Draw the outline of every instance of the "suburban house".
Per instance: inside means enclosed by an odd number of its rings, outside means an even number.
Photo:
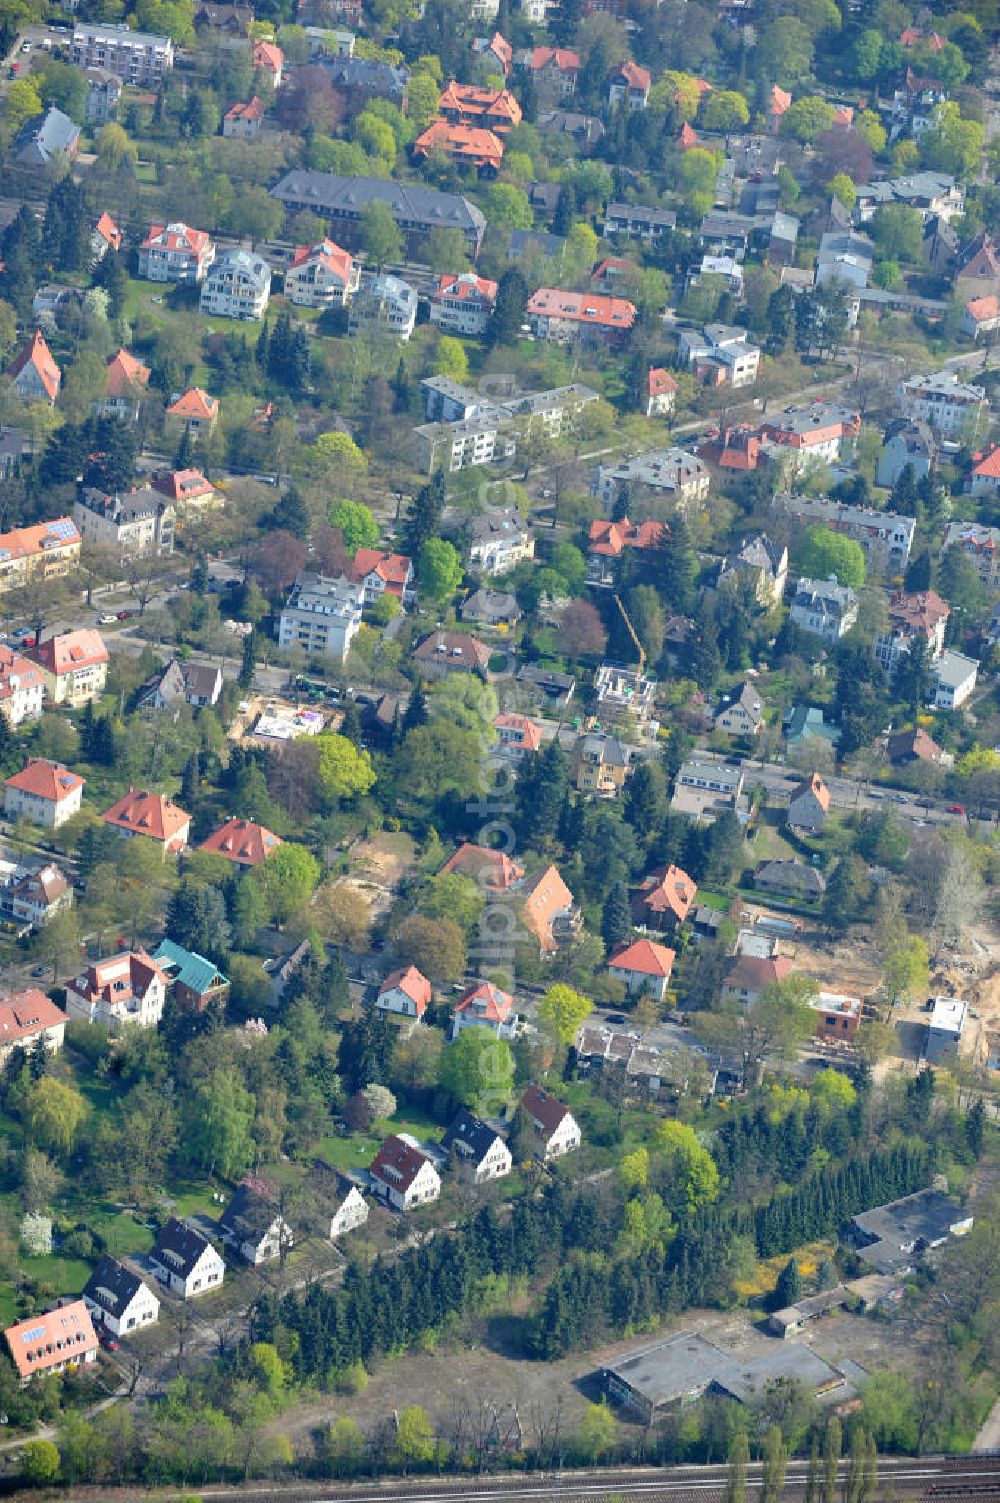
[[[198,849],[204,852],[221,856],[242,868],[256,867],[264,863],[282,843],[281,839],[264,826],[254,821],[231,817],[202,842]]]
[[[821,581],[801,577],[797,583],[790,613],[790,620],[802,630],[816,636],[829,645],[836,645],[857,621],[859,609],[858,595],[850,586],[840,585],[834,575],[827,580]]]
[[[284,292],[287,299],[294,305],[319,308],[345,307],[360,285],[360,269],[350,253],[327,238],[312,245],[298,247],[284,274]]]
[[[104,398],[95,404],[96,414],[100,417],[114,417],[120,421],[134,422],[138,420],[143,391],[147,388],[152,374],[151,368],[145,365],[124,348],[120,348],[108,363]]]
[[[108,650],[99,631],[92,628],[82,628],[53,636],[37,646],[25,649],[27,655],[40,667],[48,696],[51,701],[74,708],[99,697],[105,689],[109,659]]]
[[[107,69],[94,67],[83,70],[87,89],[84,111],[86,124],[91,127],[100,126],[116,120],[123,87],[121,79]],[[96,242],[96,236],[92,241],[92,248],[95,259],[99,259],[106,253],[107,243],[103,250]]]
[[[516,507],[490,508],[472,520],[469,561],[487,575],[500,576],[510,571],[520,563],[534,558],[536,540]]]
[[[813,902],[821,900],[826,888],[826,880],[821,871],[811,864],[797,859],[785,860],[763,860],[756,868],[754,874],[754,888],[759,891],[791,897]]]
[[[168,978],[160,965],[143,950],[120,953],[109,959],[96,962],[66,984],[66,1009],[71,1020],[95,1023],[115,1031],[123,1025],[154,1028],[161,1019],[168,988]]]
[[[709,323],[700,330],[683,330],[680,335],[679,353],[700,385],[711,387],[729,386],[737,388],[753,384],[758,374],[761,356],[761,349],[749,343],[746,329],[717,323]]]
[[[622,489],[627,490],[633,505],[647,496],[676,502],[681,508],[708,495],[711,477],[708,467],[698,456],[676,446],[665,449],[653,450],[615,464],[597,466],[591,484],[592,494],[599,496],[607,512],[612,512]]]
[[[477,639],[468,635],[446,631],[436,631],[424,638],[413,651],[413,658],[418,662],[425,677],[430,678],[439,678],[455,673],[486,673],[490,656],[489,649]]]
[[[45,924],[60,910],[71,905],[73,900],[73,890],[64,872],[55,863],[47,863],[36,870],[19,873],[0,889],[0,915],[26,928],[38,928]]]
[[[617,737],[594,731],[579,736],[574,747],[574,781],[578,791],[604,798],[617,798],[623,789],[631,768],[630,751]]]
[[[191,817],[171,800],[162,795],[142,790],[130,789],[128,793],[101,814],[100,818],[125,838],[144,836],[158,842],[165,852],[176,853],[187,845],[190,832]]]
[[[455,872],[470,879],[488,891],[505,892],[518,886],[524,877],[524,868],[504,852],[470,843],[463,842],[441,868],[443,874]]]
[[[249,1185],[241,1183],[219,1220],[219,1233],[225,1246],[236,1253],[247,1263],[255,1265],[278,1258],[283,1250],[293,1246],[293,1236],[290,1228],[274,1202]]]
[[[936,664],[936,681],[933,704],[935,708],[948,711],[959,708],[971,695],[975,688],[979,665],[978,661],[954,651],[949,650],[942,653]]]
[[[432,984],[414,965],[390,973],[381,984],[375,1002],[376,1009],[384,1013],[391,1013],[421,1020],[432,1001]]]
[[[650,367],[647,377],[647,396],[646,413],[647,417],[667,417],[673,410],[676,402],[677,380],[664,368]]]
[[[106,494],[102,489],[80,484],[78,488],[74,508],[74,521],[83,539],[99,547],[117,550],[122,559],[148,553],[160,556],[172,553],[175,539],[175,515],[173,507],[162,494],[148,485],[121,493]]]
[[[168,431],[178,435],[185,431],[194,439],[203,433],[209,433],[214,429],[219,413],[219,401],[199,387],[193,387],[174,397],[166,409],[165,418]]]
[[[16,727],[26,719],[36,718],[42,714],[44,691],[44,681],[40,668],[0,643],[0,707],[12,727]]]
[[[894,488],[905,468],[910,466],[915,482],[925,478],[936,466],[939,454],[938,443],[927,423],[920,421],[904,422],[887,433],[876,473],[876,482],[879,486]]]
[[[511,1039],[515,1035],[517,1023],[514,997],[488,980],[482,980],[467,988],[454,1008],[452,1017],[451,1038],[453,1042],[466,1028],[478,1026],[490,1028],[498,1038]]]
[[[333,1241],[368,1222],[369,1205],[357,1184],[341,1173],[333,1171],[333,1190],[328,1198],[327,1209],[330,1223],[325,1235]]]
[[[223,680],[220,667],[213,664],[200,664],[189,661],[182,663],[177,659],[171,659],[165,668],[143,686],[137,707],[146,710],[165,710],[180,699],[195,707],[212,706],[217,702],[222,688]]]
[[[203,279],[199,306],[201,314],[248,321],[260,321],[266,311],[270,297],[271,273],[269,265],[262,257],[243,249],[223,250]]]
[[[742,954],[735,958],[724,978],[722,992],[723,998],[748,1004],[757,1001],[767,987],[785,979],[792,974],[792,962],[786,957],[781,955],[770,957]]]
[[[370,606],[378,601],[386,593],[393,595],[403,607],[413,604],[416,598],[415,573],[412,560],[407,556],[373,548],[358,548],[352,561],[350,575],[351,582],[364,586],[364,606]]]
[[[459,84],[452,79],[439,96],[438,113],[450,123],[481,127],[502,135],[521,124],[522,116],[521,108],[516,98],[509,90],[473,85]]]
[[[186,1300],[222,1286],[226,1264],[209,1239],[199,1229],[172,1216],[160,1231],[149,1254],[149,1260],[156,1278],[170,1290]]]
[[[7,1328],[4,1335],[22,1386],[28,1383],[38,1374],[59,1373],[67,1369],[95,1363],[100,1345],[87,1306],[82,1298],[59,1305],[55,1310],[27,1318]]]
[[[823,827],[830,805],[830,792],[819,773],[814,772],[805,777],[791,792],[785,824],[791,829],[806,834],[815,834]]]
[[[617,574],[616,565],[628,549],[640,552],[657,549],[667,537],[667,528],[663,523],[647,520],[640,523],[632,523],[626,514],[620,520],[592,519],[589,529],[587,561],[588,583],[608,587],[615,585]]]
[[[192,468],[162,471],[154,475],[151,482],[153,488],[168,499],[182,516],[190,509],[197,509],[221,505],[222,500],[215,488],[199,469]]]
[[[265,106],[260,98],[255,94],[247,101],[238,101],[229,108],[223,116],[222,131],[224,137],[228,139],[257,140],[261,133]]]
[[[816,1015],[814,1030],[814,1037],[824,1042],[835,1044],[854,1044],[863,1014],[863,1005],[860,997],[820,990],[808,1000]]]
[[[44,1038],[46,1048],[54,1053],[63,1046],[65,1029],[68,1018],[45,993],[35,987],[24,991],[10,994],[0,1002],[0,1067],[6,1064],[13,1050],[19,1047],[28,1052],[40,1037]]]
[[[71,118],[54,105],[25,120],[18,130],[9,148],[8,165],[31,169],[45,168],[51,162],[62,160],[71,161],[79,152],[80,129]]]
[[[541,287],[529,298],[526,311],[527,320],[535,337],[562,343],[570,343],[576,340],[589,344],[601,344],[617,347],[625,343],[635,323],[637,312],[635,305],[626,299],[602,294],[573,292]]]
[[[401,1211],[408,1211],[421,1204],[426,1204],[439,1198],[441,1190],[440,1176],[431,1161],[421,1150],[415,1140],[408,1135],[391,1134],[384,1141],[369,1168],[374,1193],[384,1200],[391,1208]]]
[[[194,229],[180,221],[166,225],[152,224],[138,251],[138,273],[140,277],[152,281],[191,284],[201,283],[215,260],[216,247],[207,231]]]
[[[549,865],[527,881],[522,890],[521,921],[534,934],[543,953],[551,953],[558,949],[560,943],[573,937],[580,929],[581,917],[571,893],[554,865]]]
[[[890,596],[887,631],[876,637],[874,645],[875,656],[889,674],[893,674],[903,654],[909,652],[911,644],[917,635],[921,635],[926,643],[928,659],[939,659],[944,649],[944,636],[950,608],[936,591],[930,589],[917,592],[896,591]]]
[[[643,879],[632,902],[632,917],[638,926],[657,932],[672,932],[681,926],[687,919],[697,894],[697,886],[691,877],[679,867],[672,863],[654,870]]]
[[[450,333],[480,337],[485,332],[493,313],[497,289],[497,282],[478,276],[475,272],[442,275],[430,299],[430,322]]]
[[[624,982],[629,996],[636,996],[645,991],[661,1002],[665,999],[676,951],[647,939],[643,938],[618,950],[608,959],[608,971],[611,976]]]
[[[405,342],[409,340],[415,326],[419,295],[410,284],[388,273],[379,273],[369,281],[361,286],[350,300],[348,331],[352,336],[358,333],[386,334]]]
[[[715,717],[714,724],[716,729],[724,731],[731,735],[751,738],[757,735],[764,726],[763,700],[750,683],[746,681],[735,699],[725,699]]]
[[[26,819],[50,829],[57,829],[79,812],[85,780],[58,763],[42,758],[28,757],[24,767],[4,782],[4,814],[11,820]]]
[[[278,645],[285,648],[299,646],[308,654],[319,654],[343,663],[361,624],[364,594],[363,586],[343,578],[334,579],[304,571],[297,578],[279,617]]]
[[[574,95],[580,64],[580,55],[575,51],[547,46],[535,46],[529,55],[528,63],[535,85],[536,93],[539,103],[554,105]]]
[[[121,1337],[155,1323],[158,1319],[160,1300],[144,1281],[131,1269],[109,1254],[103,1254],[84,1288],[82,1298],[93,1319],[112,1336]]]
[[[284,55],[280,47],[273,43],[257,38],[251,38],[251,61],[254,72],[261,74],[273,90],[277,90],[283,82]]]
[[[441,1140],[441,1150],[450,1157],[454,1155],[459,1171],[469,1177],[473,1183],[480,1184],[503,1177],[512,1172],[512,1155],[503,1137],[493,1128],[463,1107],[450,1123]]]
[[[45,401],[51,405],[55,403],[61,385],[62,371],[53,358],[41,329],[36,329],[30,341],[22,347],[5,371],[13,389],[24,402]]]
[[[763,533],[741,540],[739,548],[725,557],[719,571],[718,585],[723,586],[729,581],[749,584],[759,605],[765,608],[779,607],[783,599],[788,569],[788,549],[782,544],[775,544]]]
[[[169,994],[183,1011],[203,1012],[211,1004],[223,1007],[230,991],[230,982],[213,963],[197,953],[186,949],[169,939],[163,939],[152,957],[166,974]]]
[[[526,1089],[521,1099],[521,1104],[533,1124],[541,1156],[548,1161],[579,1148],[582,1140],[579,1126],[569,1109],[548,1092],[532,1083]]]
[[[922,727],[918,727],[894,733],[888,736],[886,745],[890,765],[897,767],[904,767],[919,763],[948,767],[954,764],[954,754],[945,752]]]
[[[420,163],[438,151],[460,166],[473,167],[481,178],[495,178],[501,169],[505,143],[500,135],[489,129],[450,122],[444,119],[435,119],[430,122],[414,141],[411,149],[414,160]]]
[[[468,595],[462,604],[459,613],[463,621],[490,628],[514,626],[521,618],[523,614],[515,596],[510,593],[481,587]]]
[[[494,724],[498,735],[498,751],[502,754],[515,758],[521,758],[524,754],[540,751],[542,744],[542,727],[535,721],[523,715],[503,712],[495,718]]]
[[[169,36],[140,32],[122,24],[78,23],[74,28],[71,45],[71,61],[77,68],[98,67],[112,72],[126,84],[134,86],[158,86],[174,64],[174,45]]]
[[[650,70],[628,59],[611,70],[607,82],[607,94],[608,104],[611,109],[623,108],[630,112],[640,111],[646,108],[652,81]]]

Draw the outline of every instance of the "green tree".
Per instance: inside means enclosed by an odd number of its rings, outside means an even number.
[[[611,955],[628,937],[632,928],[632,919],[627,889],[624,882],[615,882],[609,890],[604,902],[602,912],[601,933],[608,954]]]
[[[720,1182],[718,1169],[712,1156],[699,1140],[694,1128],[675,1120],[659,1123],[653,1133],[652,1148],[671,1184],[671,1191],[668,1202],[691,1215],[701,1206],[711,1203],[718,1197]]]
[[[4,121],[13,136],[27,120],[35,117],[42,113],[43,107],[42,100],[34,83],[28,79],[15,79],[7,89],[4,105]]]
[[[434,1457],[436,1446],[434,1430],[426,1410],[415,1404],[400,1411],[398,1417],[395,1442],[396,1453],[403,1466],[404,1475],[409,1466],[426,1466]]]
[[[839,1420],[834,1416],[827,1423],[824,1440],[822,1503],[835,1503],[839,1465],[842,1449],[842,1432]]]
[[[576,1449],[586,1462],[596,1462],[613,1448],[617,1438],[617,1422],[606,1400],[598,1404],[588,1404],[577,1428],[576,1437]]]
[[[746,1432],[740,1428],[733,1436],[729,1446],[727,1479],[724,1495],[724,1503],[745,1503],[747,1479],[746,1474],[749,1461],[749,1444]]]
[[[852,179],[844,170],[835,174],[827,186],[830,192],[837,197],[848,211],[852,209],[857,198],[857,189]]]
[[[52,1077],[44,1077],[33,1085],[27,1097],[24,1114],[33,1145],[58,1155],[66,1156],[71,1152],[88,1113],[87,1100],[70,1084]]]
[[[476,1026],[463,1029],[456,1040],[443,1050],[440,1057],[438,1075],[439,1085],[457,1101],[482,1115],[494,1115],[506,1106],[512,1096],[514,1077],[514,1059],[507,1041],[496,1037],[491,1029]]]
[[[499,278],[493,315],[487,330],[487,341],[494,346],[507,346],[515,344],[520,336],[521,327],[524,323],[529,292],[526,280],[517,266],[507,266]]]
[[[492,184],[485,192],[485,212],[488,220],[492,223],[522,230],[530,230],[533,226],[533,216],[529,200],[524,190],[512,183],[499,182]]]
[[[271,854],[263,865],[257,867],[245,880],[257,887],[274,922],[280,925],[286,923],[294,914],[303,912],[318,883],[321,872],[320,863],[314,855],[302,845],[287,841]]]
[[[787,1463],[787,1452],[780,1427],[774,1424],[768,1431],[765,1437],[760,1497],[760,1503],[779,1503],[783,1496]]]
[[[538,1022],[543,1031],[557,1043],[567,1046],[571,1043],[593,1008],[592,1001],[564,983],[556,983],[548,988],[538,1007]]]
[[[769,1308],[774,1311],[786,1309],[795,1304],[802,1294],[802,1282],[801,1273],[796,1259],[792,1257],[786,1262],[779,1275],[769,1301]]]
[[[922,219],[920,211],[901,204],[880,205],[873,215],[871,225],[873,238],[878,255],[884,259],[899,261],[916,262],[921,258],[923,237]]]
[[[929,169],[949,173],[960,179],[971,178],[978,170],[981,162],[985,136],[984,126],[977,121],[963,118],[959,104],[951,101],[936,106],[932,113],[931,124],[920,134],[919,151],[921,165]]]
[[[818,1114],[825,1120],[844,1115],[851,1110],[857,1098],[857,1092],[850,1078],[839,1070],[832,1068],[824,1068],[816,1073],[810,1085],[810,1097]]]
[[[736,90],[715,89],[704,97],[699,116],[699,123],[705,130],[726,132],[744,127],[749,123],[749,110],[745,96]]]
[[[375,783],[375,775],[367,749],[357,747],[345,736],[334,733],[325,733],[317,738],[319,780],[325,796],[334,801],[366,795]]]
[[[699,1031],[706,1040],[719,1047],[738,1050],[742,1060],[742,1073],[746,1086],[760,1084],[768,1061],[790,1057],[813,1034],[816,1015],[809,1001],[817,993],[817,985],[812,977],[797,973],[770,985],[752,1002],[725,1005],[717,1012],[699,1014],[696,1020]]]
[[[360,233],[361,244],[368,259],[377,267],[402,262],[404,251],[404,238],[388,205],[377,200],[364,205],[361,216]]]
[[[379,541],[379,528],[369,508],[362,502],[341,499],[330,503],[328,514],[330,525],[339,529],[343,536],[345,546],[352,556],[361,548],[375,548]]]
[[[891,1002],[897,999],[912,1001],[927,994],[930,983],[930,962],[927,941],[920,936],[906,934],[895,942],[884,958],[882,985],[885,996]]]
[[[231,1181],[249,1167],[253,1154],[252,1128],[256,1107],[254,1098],[235,1071],[229,1068],[218,1067],[194,1088],[185,1111],[186,1127],[185,1142],[192,1160],[210,1174],[216,1173]]]
[[[24,1445],[21,1451],[21,1473],[26,1482],[30,1485],[39,1487],[48,1486],[55,1482],[60,1472],[60,1454],[55,1444],[48,1439],[30,1439]]]
[[[794,101],[781,118],[781,133],[791,137],[802,144],[811,144],[818,136],[831,127],[836,113],[834,107],[826,100],[819,96],[804,96]]]
[[[434,358],[435,375],[449,378],[461,384],[467,381],[469,373],[469,365],[465,347],[459,339],[448,335],[443,335],[439,338]]]
[[[823,580],[834,574],[840,584],[859,589],[863,586],[865,578],[865,558],[860,544],[821,525],[815,525],[808,528],[796,552],[796,566],[800,574],[815,579]]]
[[[463,567],[458,550],[449,541],[431,537],[423,546],[418,561],[418,576],[421,592],[440,605],[450,600],[454,595],[462,581]]]

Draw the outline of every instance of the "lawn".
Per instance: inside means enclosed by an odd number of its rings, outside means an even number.
[[[367,1166],[372,1160],[385,1137],[391,1133],[406,1133],[423,1142],[438,1141],[443,1133],[442,1126],[427,1114],[416,1109],[408,1109],[406,1117],[374,1122],[371,1134],[331,1135],[320,1140],[317,1146],[318,1155],[333,1167],[342,1171]]]

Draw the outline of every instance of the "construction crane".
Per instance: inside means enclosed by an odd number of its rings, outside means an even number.
[[[642,676],[646,660],[646,654],[628,614],[619,595],[615,593],[613,597],[623,620],[635,646],[638,657],[638,676]]]

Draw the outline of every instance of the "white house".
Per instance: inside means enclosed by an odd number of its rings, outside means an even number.
[[[468,988],[453,1010],[451,1039],[456,1040],[464,1029],[477,1026],[490,1028],[498,1038],[513,1039],[516,1030],[517,1016],[513,997],[488,980],[482,980]]]
[[[937,677],[934,699],[935,708],[945,710],[957,710],[971,695],[977,682],[978,661],[951,650],[945,650],[935,665]]]
[[[521,1103],[534,1126],[542,1156],[547,1160],[561,1156],[578,1148],[582,1140],[579,1126],[567,1107],[543,1089],[532,1084],[525,1091]]]
[[[211,1242],[200,1230],[172,1216],[159,1233],[149,1255],[149,1259],[156,1278],[173,1292],[185,1299],[196,1297],[222,1285],[226,1264]]]
[[[201,283],[215,259],[216,247],[208,233],[190,227],[179,221],[164,226],[156,224],[151,226],[137,256],[139,276],[153,281],[192,284]]]
[[[5,781],[4,789],[4,813],[12,821],[22,817],[50,829],[57,829],[79,812],[85,779],[67,769],[60,764],[46,759],[29,757],[24,767]]]
[[[448,333],[479,336],[484,333],[492,317],[497,293],[497,283],[470,271],[457,275],[443,274],[430,298],[430,322]]]
[[[790,620],[803,631],[819,637],[826,643],[835,645],[857,621],[859,608],[858,598],[854,589],[839,584],[834,575],[824,582],[803,577],[799,579],[790,611]]]
[[[961,431],[966,425],[977,426],[984,418],[988,404],[984,387],[961,382],[957,373],[952,370],[942,370],[925,376],[916,375],[901,382],[897,389],[897,398],[904,413],[910,418],[926,422],[936,433],[950,437]]]
[[[645,991],[661,1002],[665,999],[675,957],[675,951],[668,947],[643,938],[617,951],[608,961],[608,971],[611,976],[624,982],[629,995],[633,996]]]
[[[55,703],[64,703],[73,709],[99,697],[106,685],[109,660],[108,650],[99,631],[93,628],[82,628],[55,635],[39,645],[25,650],[41,669],[48,697]]]
[[[715,727],[735,736],[754,737],[762,729],[764,722],[763,703],[760,696],[750,683],[744,683],[737,697],[724,703],[720,708],[715,718]]]
[[[535,540],[516,507],[490,509],[472,521],[469,560],[485,573],[499,576],[509,572],[520,563],[534,557]]]
[[[24,657],[16,654],[4,645],[0,645],[0,707],[12,727],[17,727],[22,721],[42,716],[45,684],[41,669]]]
[[[82,1297],[94,1321],[114,1337],[122,1337],[157,1322],[160,1305],[158,1297],[138,1275],[111,1255],[104,1254],[84,1288]]]
[[[382,983],[375,1001],[376,1009],[384,1013],[392,1013],[421,1020],[432,999],[432,988],[430,982],[414,965],[391,972]]]
[[[406,1211],[438,1199],[441,1191],[440,1176],[429,1158],[423,1153],[414,1139],[406,1134],[391,1134],[383,1143],[369,1169],[373,1184],[373,1191],[395,1210]]]
[[[322,654],[343,663],[361,624],[365,587],[343,578],[333,579],[303,571],[297,578],[279,619],[278,642],[281,647],[300,646],[307,654]]]
[[[319,308],[345,307],[359,287],[360,271],[351,254],[330,240],[325,239],[310,246],[298,247],[284,274],[284,289],[286,298],[295,305]]]
[[[505,1141],[496,1130],[463,1108],[451,1122],[441,1141],[442,1151],[450,1156],[454,1154],[459,1170],[470,1178],[476,1185],[506,1176],[512,1169],[512,1155]]]
[[[263,318],[269,302],[271,279],[270,267],[262,257],[245,250],[227,250],[220,255],[204,278],[200,298],[200,312],[204,315],[211,315],[247,321],[257,321]]]
[[[344,1176],[337,1174],[337,1192],[334,1199],[327,1236],[332,1241],[367,1223],[369,1216],[369,1206],[358,1186]]]
[[[275,1204],[246,1185],[240,1185],[219,1220],[219,1231],[225,1247],[236,1251],[245,1262],[255,1265],[278,1258],[283,1250],[292,1247],[293,1237],[291,1229]]]
[[[4,1066],[15,1047],[21,1047],[28,1052],[40,1037],[44,1037],[46,1046],[53,1053],[63,1046],[67,1016],[38,987],[11,994],[0,1003],[0,1067]]]
[[[679,353],[684,358],[699,384],[712,387],[726,385],[736,388],[752,384],[757,378],[761,355],[760,349],[749,343],[745,329],[718,323],[711,323],[696,331],[681,331]]]
[[[66,1008],[71,1019],[99,1024],[112,1029],[128,1023],[141,1027],[155,1027],[161,1019],[168,988],[168,978],[158,963],[143,950],[118,954],[106,960],[95,962],[66,985]]]
[[[414,329],[418,305],[418,296],[414,288],[399,278],[380,273],[356,292],[350,302],[349,333],[387,334],[404,342],[408,341]]]

